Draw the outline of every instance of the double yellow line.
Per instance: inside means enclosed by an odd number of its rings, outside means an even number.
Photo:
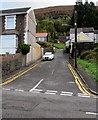
[[[21,76],[34,68],[40,64],[37,64],[35,65],[32,67],[31,67],[25,71],[12,78],[5,82],[0,84],[0,86],[7,84],[13,81]]]
[[[95,95],[91,93],[85,88],[83,82],[79,79],[81,79],[79,76],[70,64],[68,64],[68,66],[73,75],[75,79],[76,84],[77,84],[79,89],[85,94],[95,97],[98,97],[98,96]]]

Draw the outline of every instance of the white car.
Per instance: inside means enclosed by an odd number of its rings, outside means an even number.
[[[54,54],[51,52],[46,52],[43,56],[43,60],[50,60],[54,59]]]

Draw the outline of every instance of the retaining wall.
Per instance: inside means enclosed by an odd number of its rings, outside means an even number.
[[[15,55],[11,54],[2,56],[0,56],[2,59],[2,61],[0,61],[2,64],[2,76],[4,76],[10,74],[10,73],[15,71],[16,70],[20,69],[21,67],[25,66],[25,64],[26,60],[25,62],[26,58],[25,60],[26,56],[21,54],[22,53],[16,53],[18,54],[13,54]]]

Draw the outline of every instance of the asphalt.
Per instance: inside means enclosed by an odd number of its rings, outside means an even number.
[[[97,88],[98,84],[91,76],[87,74],[83,68],[79,65],[77,65],[77,70],[79,73],[83,78],[85,82],[88,87],[89,88],[93,91],[97,93],[98,93],[98,86]],[[7,79],[8,78],[11,76],[12,76],[18,72],[19,72],[19,70],[15,72],[10,74],[11,75],[5,76],[2,80],[2,82],[5,82]],[[23,71],[36,64],[37,62],[38,64],[41,60],[41,59],[37,61],[31,65],[23,68],[23,69],[20,70]],[[69,54],[65,53],[64,52],[65,59],[69,64]],[[6,78],[6,79],[5,80],[5,78]]]

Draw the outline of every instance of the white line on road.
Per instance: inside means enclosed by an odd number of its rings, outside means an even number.
[[[40,92],[44,90],[40,89],[34,89],[34,91],[39,91]]]
[[[76,82],[71,81],[66,83],[70,83],[74,84]]]
[[[40,93],[40,91],[33,91],[33,93]]]
[[[43,80],[42,78],[33,88],[29,90],[31,92],[36,89],[39,85],[39,83],[40,85]]]
[[[56,94],[58,91],[51,90],[47,90],[44,94]]]
[[[88,97],[89,99],[90,96],[82,93],[78,93],[78,97]]]
[[[6,90],[10,90],[11,89],[5,88],[2,89]]]
[[[57,93],[58,91],[51,90],[47,90],[47,92],[52,92]]]
[[[57,93],[48,92],[43,93],[46,94],[55,94]]]
[[[20,92],[24,92],[24,90],[19,89],[15,89],[15,91]]]
[[[98,115],[98,113],[92,112],[86,112],[86,114],[93,115]]]
[[[60,93],[62,93],[65,94],[63,93],[68,94],[73,94],[73,92],[67,92],[63,91]]]
[[[67,96],[72,96],[73,94],[73,92],[68,92],[62,91],[60,95]]]
[[[61,94],[59,95],[66,96],[72,96],[72,94]]]

